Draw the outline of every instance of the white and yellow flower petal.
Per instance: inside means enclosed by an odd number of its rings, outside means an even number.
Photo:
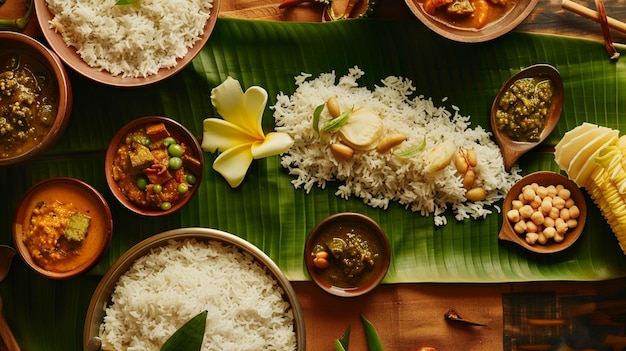
[[[264,141],[258,141],[251,145],[251,149],[252,155],[254,159],[258,159],[266,157],[280,154],[285,152],[295,143],[291,136],[286,133],[278,132],[269,132],[265,137]]]
[[[211,101],[218,113],[223,119],[232,123],[248,131],[251,136],[263,138],[264,134],[262,130],[262,117],[267,101],[267,93],[263,88],[254,86],[247,89],[244,93],[238,80],[228,77],[223,83],[213,89],[211,95]]]
[[[251,144],[260,140],[251,136],[248,131],[230,122],[216,118],[208,118],[203,121],[203,136],[201,146],[204,151],[211,152],[219,151],[222,152],[235,146],[243,144]]]
[[[216,158],[213,164],[213,169],[224,177],[231,187],[234,188],[241,184],[253,159],[251,149],[251,144],[241,144],[225,151]]]

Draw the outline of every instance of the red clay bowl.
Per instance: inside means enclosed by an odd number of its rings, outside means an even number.
[[[344,297],[352,297],[362,295],[374,289],[382,281],[386,274],[390,263],[391,252],[388,240],[380,225],[370,218],[362,214],[345,212],[332,215],[321,221],[311,232],[306,241],[304,255],[307,270],[312,280],[321,288],[331,294]],[[367,245],[367,251],[372,253],[371,257],[373,264],[365,262],[363,270],[354,274],[354,278],[346,279],[342,272],[341,258],[337,258],[332,252],[331,245],[327,244],[335,238],[340,238],[350,246],[357,247]],[[327,255],[328,267],[320,266],[319,261],[315,262],[318,251],[324,251]],[[356,240],[365,243],[362,245],[349,245],[350,240]],[[337,279],[332,276],[339,276],[343,278]],[[343,251],[348,252],[349,248]]]
[[[61,61],[56,54],[34,39],[21,33],[6,31],[0,31],[0,62],[1,72],[6,71],[6,67],[14,67],[19,71],[23,70],[33,72],[45,90],[37,96],[47,96],[47,105],[51,106],[51,118],[46,115],[46,122],[42,123],[43,119],[28,118],[28,122],[30,126],[40,125],[41,132],[31,135],[27,139],[35,142],[27,142],[17,145],[16,141],[7,140],[4,135],[0,140],[0,166],[15,165],[32,159],[41,155],[53,146],[65,129],[69,121],[72,107],[72,91],[70,81],[66,71]]]
[[[562,251],[573,245],[583,232],[585,226],[587,214],[586,202],[583,194],[579,187],[572,181],[565,177],[557,173],[548,171],[538,171],[527,175],[514,184],[503,200],[503,205],[502,209],[503,217],[503,223],[498,237],[500,240],[513,242],[530,251],[542,254],[554,253]],[[525,234],[519,234],[515,232],[514,226],[507,217],[507,212],[513,208],[512,204],[513,200],[517,199],[525,186],[536,182],[540,186],[558,185],[559,183],[571,192],[571,197],[576,205],[580,209],[580,214],[577,219],[578,223],[576,227],[567,231],[562,242],[556,242],[551,239],[545,244],[536,243],[532,245],[525,240]]]
[[[157,116],[150,116],[136,119],[127,124],[118,131],[110,142],[105,155],[105,176],[110,189],[113,194],[120,203],[130,210],[138,214],[146,216],[161,216],[173,213],[180,209],[193,197],[201,183],[203,172],[204,161],[200,143],[190,131],[178,122],[170,118]],[[171,201],[170,209],[163,209],[159,207],[145,205],[131,199],[128,194],[135,192],[148,192],[149,190],[139,190],[136,184],[137,178],[145,175],[147,171],[137,171],[132,178],[132,184],[123,185],[115,179],[114,174],[119,174],[119,169],[114,165],[120,147],[125,141],[130,133],[150,125],[157,125],[162,123],[171,136],[175,139],[179,145],[185,145],[185,155],[190,156],[189,161],[183,161],[183,165],[180,169],[195,176],[195,181],[184,181],[188,186],[188,191],[177,201]],[[167,172],[171,175],[170,182],[183,183],[175,170],[168,168]],[[152,138],[152,143],[160,143],[159,139]],[[130,187],[130,191],[123,191],[121,187]],[[166,189],[167,185],[163,184],[162,188]],[[148,184],[156,183],[148,180]],[[168,193],[164,189],[162,193]],[[150,191],[153,195],[155,191]]]
[[[517,0],[513,7],[501,17],[479,29],[467,28],[452,25],[428,13],[424,10],[423,1],[419,0],[405,0],[406,3],[416,17],[431,30],[440,35],[453,41],[469,43],[484,42],[497,38],[509,32],[519,25],[533,10],[539,0]]]
[[[97,190],[88,184],[78,179],[65,177],[56,177],[44,180],[32,186],[20,200],[13,222],[13,238],[18,254],[27,265],[38,274],[51,279],[67,279],[86,272],[96,264],[109,247],[112,234],[112,217],[109,207],[105,200]],[[78,245],[69,243],[63,235],[55,244],[54,253],[63,252],[62,258],[50,260],[50,264],[37,260],[25,242],[25,238],[32,238],[31,233],[41,234],[43,227],[47,228],[48,233],[56,231],[45,225],[46,216],[35,215],[40,220],[38,228],[33,226],[35,208],[44,208],[51,209],[51,207],[40,207],[42,203],[54,206],[58,204],[69,209],[73,213],[79,213],[90,217],[85,238]],[[62,212],[57,212],[62,217]]]
[[[155,83],[170,77],[179,72],[192,61],[195,57],[202,49],[208,40],[215,26],[217,20],[220,4],[220,0],[213,0],[213,8],[210,15],[204,27],[204,32],[198,41],[197,40],[184,57],[177,59],[177,65],[168,69],[162,68],[155,74],[150,75],[144,78],[140,77],[136,78],[124,78],[120,75],[114,76],[108,72],[89,66],[76,51],[75,47],[67,46],[64,41],[61,33],[50,27],[49,21],[54,17],[48,8],[46,0],[34,0],[37,19],[42,30],[44,36],[51,47],[68,66],[78,73],[94,81],[111,86],[126,87],[134,87],[143,86]]]

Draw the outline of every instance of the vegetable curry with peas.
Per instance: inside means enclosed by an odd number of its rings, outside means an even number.
[[[189,189],[196,185],[197,175],[201,170],[201,162],[188,153],[187,146],[174,138],[163,123],[150,124],[129,133],[118,147],[112,170],[114,179],[121,190],[128,199],[141,207],[148,209],[159,209],[166,211],[189,195]]]
[[[454,27],[469,29],[481,29],[505,16],[515,5],[518,0],[420,0],[426,13],[447,24]]]

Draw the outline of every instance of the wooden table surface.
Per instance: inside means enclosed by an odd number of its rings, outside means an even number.
[[[626,278],[613,281],[482,284],[404,284],[383,285],[365,296],[349,299],[331,296],[323,292],[310,282],[293,282],[304,312],[307,335],[307,349],[315,351],[333,350],[333,339],[340,337],[348,325],[352,326],[350,350],[360,351],[368,349],[358,315],[363,314],[377,327],[386,350],[416,351],[423,347],[433,347],[437,350],[513,350],[515,346],[505,345],[504,336],[515,334],[506,323],[504,296],[523,294],[548,294],[556,296],[596,296],[600,298],[612,298],[626,295]],[[600,24],[562,9],[560,0],[540,0],[536,8],[516,30],[565,35],[602,41]],[[279,0],[228,0],[222,2],[219,16],[225,18],[242,18],[278,21],[320,21],[322,4],[310,4],[287,10],[278,10]],[[410,20],[416,20],[402,0],[381,0],[374,17]],[[24,7],[24,0],[7,0],[6,4],[0,6],[0,18],[20,17]],[[608,15],[619,20],[626,21],[626,0],[610,0],[605,3]],[[444,320],[443,315],[448,309],[454,309],[464,317],[486,324],[482,327],[455,324]],[[32,36],[41,36],[34,15],[24,32]],[[612,30],[613,41],[626,44],[626,34]],[[593,0],[576,0],[581,4],[594,9]],[[619,345],[606,349],[620,350]],[[550,328],[545,332],[554,333],[555,329]]]

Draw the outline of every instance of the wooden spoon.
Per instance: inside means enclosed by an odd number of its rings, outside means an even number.
[[[3,304],[0,296],[0,338],[2,342],[6,345],[8,351],[20,351],[20,348],[7,323],[3,313]],[[12,259],[15,254],[15,250],[8,246],[0,245],[0,283],[6,277],[9,271],[11,264]]]
[[[564,96],[562,77],[556,68],[547,64],[537,64],[528,67],[522,70],[507,80],[500,89],[495,98],[491,108],[490,120],[492,131],[497,142],[500,147],[503,156],[505,169],[508,172],[522,155],[543,142],[552,131],[556,125],[560,117],[562,109]],[[550,109],[548,120],[537,142],[521,142],[512,140],[498,129],[496,125],[496,114],[498,110],[498,106],[501,98],[514,82],[523,78],[534,78],[532,77],[549,79],[552,81],[553,91],[552,103]]]

